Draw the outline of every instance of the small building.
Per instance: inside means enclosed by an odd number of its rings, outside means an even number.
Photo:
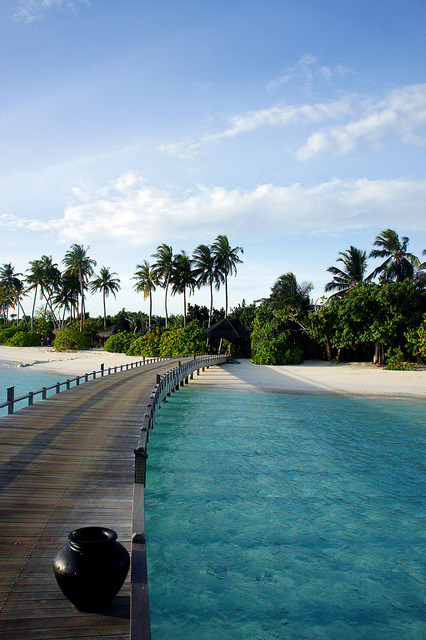
[[[107,328],[97,332],[96,336],[100,346],[104,346],[105,343],[107,339],[111,336],[116,334],[120,332],[120,328],[116,325],[111,325],[113,326],[107,327]]]
[[[211,326],[207,331],[207,333],[210,339],[219,339],[221,342],[225,339],[230,343],[228,352],[236,355],[244,355],[249,356],[250,352],[250,342],[251,336],[250,332],[246,329],[237,321],[226,318]]]

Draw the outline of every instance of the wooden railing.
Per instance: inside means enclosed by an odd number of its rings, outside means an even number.
[[[141,360],[112,367],[105,369],[104,364],[101,364],[101,370],[90,372],[62,382],[58,382],[49,387],[44,387],[37,391],[15,398],[15,386],[7,388],[7,397],[6,402],[0,404],[0,409],[7,407],[9,415],[14,413],[15,409],[15,404],[23,401],[28,400],[27,406],[32,406],[37,399],[37,396],[41,395],[41,399],[46,399],[49,391],[55,390],[55,394],[59,394],[63,390],[71,389],[71,385],[78,386],[82,383],[87,382],[91,379],[95,379],[98,375],[102,377],[108,375],[119,372],[153,363],[169,360],[172,356],[163,356],[159,357],[145,357]],[[189,356],[180,356],[183,358]]]
[[[157,375],[157,382],[151,394],[142,423],[140,436],[137,447],[134,451],[135,457],[131,554],[131,600],[130,623],[130,640],[150,640],[151,636],[150,625],[145,531],[144,508],[144,490],[146,483],[147,446],[150,432],[154,425],[155,417],[162,400],[183,385],[188,384],[195,371],[199,373],[210,366],[226,362],[228,356],[219,355],[215,356],[194,356],[169,371],[163,376]]]

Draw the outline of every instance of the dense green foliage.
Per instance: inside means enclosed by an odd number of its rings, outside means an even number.
[[[75,327],[69,327],[61,330],[57,335],[54,341],[54,347],[56,351],[66,351],[90,349],[92,345],[91,344],[90,339],[86,334],[82,333]]]
[[[125,353],[128,351],[131,344],[135,339],[135,335],[131,333],[127,332],[121,332],[116,334],[109,337],[106,341],[104,346],[104,350],[109,352],[118,353]]]
[[[6,345],[9,346],[21,347],[34,346],[40,345],[40,337],[38,333],[33,331],[18,331],[6,341]]]
[[[199,326],[195,322],[185,327],[174,327],[163,332],[160,341],[160,355],[165,356],[167,355],[176,356],[195,353],[204,352],[206,345],[206,332]]]
[[[408,349],[410,353],[418,359],[426,360],[426,313],[425,313],[421,322],[418,327],[414,327],[406,332],[407,344]]]
[[[160,344],[161,332],[157,328],[156,330],[148,331],[144,336],[140,336],[133,340],[126,354],[132,356],[136,356],[155,357],[160,355]]]

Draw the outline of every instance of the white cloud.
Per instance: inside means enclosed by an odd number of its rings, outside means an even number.
[[[327,103],[306,104],[298,106],[289,105],[277,106],[232,116],[228,120],[229,126],[221,131],[207,134],[196,140],[189,140],[180,144],[161,145],[160,150],[175,154],[181,157],[187,157],[192,153],[199,151],[205,145],[218,142],[220,140],[234,137],[245,132],[252,131],[267,126],[271,127],[288,126],[298,124],[323,122],[325,120],[337,120],[350,113],[351,108],[349,100],[340,100]]]
[[[64,8],[70,10],[75,13],[79,5],[83,4],[88,5],[88,0],[20,0],[18,3],[17,9],[13,15],[13,18],[18,21],[23,21],[28,23],[43,19],[46,12],[53,8]]]
[[[32,231],[54,231],[63,242],[89,242],[91,238],[120,241],[135,245],[147,245],[171,238],[175,241],[199,237],[213,237],[218,233],[236,233],[251,238],[266,237],[296,233],[333,233],[353,229],[399,226],[403,219],[405,229],[426,230],[426,181],[382,180],[333,180],[310,187],[297,183],[286,187],[266,183],[250,190],[200,187],[194,192],[177,193],[147,185],[141,178],[131,172],[120,177],[105,188],[95,189],[80,187],[74,190],[78,202],[67,208],[61,218],[45,221],[0,215],[0,226],[12,229],[24,229]]]
[[[322,153],[329,151],[338,154],[347,154],[354,150],[363,142],[375,148],[379,148],[383,143],[385,137],[393,134],[406,144],[424,146],[425,140],[416,135],[416,131],[426,124],[426,83],[400,88],[393,91],[382,101],[372,104],[361,105],[363,113],[361,117],[344,125],[320,130],[311,134],[306,143],[297,151],[296,156],[301,161],[310,160]]]

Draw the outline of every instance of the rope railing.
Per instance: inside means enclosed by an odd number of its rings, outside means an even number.
[[[131,600],[130,623],[130,640],[151,640],[149,605],[144,509],[144,489],[146,485],[147,448],[150,432],[153,428],[156,414],[163,400],[184,385],[189,383],[195,371],[199,374],[207,368],[227,361],[227,355],[206,356],[199,357],[195,356],[191,359],[179,364],[162,376],[158,374],[156,383],[150,396],[142,422],[140,436],[135,451],[133,509],[131,551]]]
[[[161,356],[159,357],[143,357],[142,360],[106,368],[102,363],[100,370],[84,374],[62,382],[58,382],[51,386],[35,391],[30,391],[28,394],[15,398],[15,386],[10,387],[6,389],[7,397],[6,402],[0,404],[0,409],[7,407],[9,415],[15,413],[15,404],[27,400],[27,406],[33,406],[36,396],[41,396],[42,400],[46,399],[49,391],[55,390],[55,395],[64,390],[70,389],[72,385],[77,386],[92,379],[96,379],[99,374],[102,377],[106,375],[111,375],[114,373],[120,372],[150,364],[166,361],[172,358],[172,356]],[[181,356],[183,358],[190,356]]]

